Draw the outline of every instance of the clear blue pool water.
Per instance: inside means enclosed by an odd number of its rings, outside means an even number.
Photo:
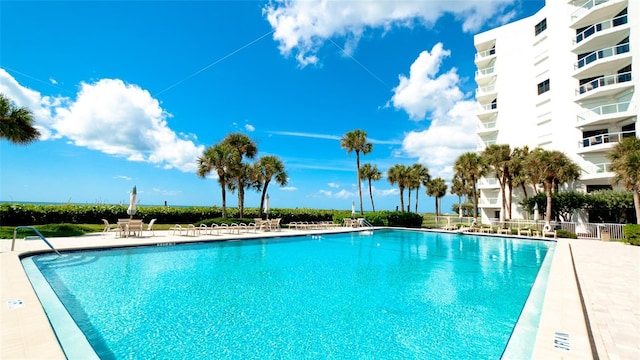
[[[258,240],[199,243],[160,247],[143,247],[67,253],[62,256],[42,255],[30,257],[101,359],[241,358],[270,359],[370,359],[379,358],[428,359],[498,359],[503,352],[520,314],[545,256],[554,243],[550,242],[399,230],[377,230],[372,236],[354,233]]]

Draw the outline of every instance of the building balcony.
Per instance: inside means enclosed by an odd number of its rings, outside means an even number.
[[[477,101],[481,103],[496,98],[497,89],[496,88],[495,84],[491,84],[491,85],[480,87],[476,89],[476,97]]]
[[[604,179],[609,178],[614,176],[614,173],[610,171],[611,163],[600,163],[596,164],[588,163],[586,164],[582,164],[581,169],[581,175],[580,179],[584,181],[585,180]]]
[[[574,46],[572,50],[574,53],[579,54],[599,49],[612,44],[617,44],[623,39],[629,36],[629,28],[627,14],[625,14],[615,18],[609,19],[590,26],[578,34],[574,40]]]
[[[491,134],[497,132],[498,130],[497,125],[496,127],[497,122],[495,121],[491,121],[489,122],[480,122],[477,128],[477,132],[479,136],[481,136]]]
[[[630,102],[619,102],[621,103],[607,104],[592,108],[577,115],[577,126],[579,127],[583,126],[596,125],[620,121],[633,115],[630,111]]]
[[[483,208],[500,208],[501,206],[500,200],[499,197],[480,197],[478,203],[478,207]]]
[[[482,105],[480,110],[476,115],[480,120],[481,121],[486,121],[490,119],[496,115],[497,111],[497,103],[489,103],[491,104]]]
[[[575,10],[571,13],[571,27],[575,29],[583,28],[601,20],[602,19],[611,18],[628,6],[628,0],[588,0],[586,1],[575,2],[579,4]]]
[[[493,189],[500,188],[500,185],[498,181],[495,177],[490,178],[484,177],[483,177],[478,181],[477,185],[479,189]]]
[[[491,67],[480,68],[476,71],[475,76],[476,83],[480,86],[485,86],[494,81],[496,76],[495,67],[493,66],[489,66]]]
[[[574,65],[575,72],[573,77],[578,78],[585,78],[594,77],[600,74],[614,72],[630,63],[631,56],[629,43],[626,43],[594,51],[583,57],[576,63]]]
[[[478,52],[475,54],[475,58],[474,60],[475,64],[478,68],[482,68],[486,67],[495,59],[496,55],[496,53],[495,48],[491,48],[491,49],[483,51]]]
[[[615,95],[634,86],[632,79],[632,72],[624,72],[626,73],[621,73],[602,77],[589,82],[582,85],[576,89],[576,97],[575,101],[582,101],[599,97],[615,97]]]
[[[618,132],[601,134],[584,138],[580,141],[579,146],[578,153],[582,154],[586,153],[607,152],[615,146],[619,142],[624,138],[636,136],[636,131],[626,131],[624,132]]]

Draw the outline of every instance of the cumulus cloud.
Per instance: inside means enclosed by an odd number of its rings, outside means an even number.
[[[338,184],[333,182],[329,182],[331,183],[328,183],[328,186],[332,188],[338,188],[341,186]]]
[[[4,70],[0,68],[0,91],[16,102],[17,106],[27,106],[33,111],[37,127],[44,129],[42,140],[50,138],[60,138],[69,139],[74,145],[99,151],[133,161],[148,162],[167,169],[175,168],[185,172],[194,172],[196,167],[195,159],[204,151],[203,145],[198,146],[183,136],[179,136],[166,124],[170,114],[161,108],[159,102],[145,90],[117,79],[103,79],[93,83],[82,83],[75,101],[68,98],[51,98],[22,86]]]
[[[399,84],[394,90],[394,94],[390,101],[395,108],[404,110],[412,120],[430,120],[429,128],[422,131],[412,131],[405,135],[402,145],[403,152],[410,157],[417,157],[419,162],[427,166],[432,176],[449,179],[453,176],[452,165],[458,156],[465,152],[476,150],[478,140],[476,135],[477,121],[476,114],[480,108],[475,100],[467,100],[459,87],[459,80],[454,67],[443,73],[439,70],[445,57],[450,56],[450,52],[444,48],[442,44],[438,42],[430,51],[423,51],[411,66],[409,77],[399,76]]]
[[[453,174],[452,165],[458,156],[463,153],[476,150],[478,138],[476,134],[477,122],[476,114],[479,109],[478,103],[472,100],[458,101],[444,116],[432,120],[430,127],[423,131],[412,131],[407,134],[403,142],[403,149],[409,156],[417,157],[419,162],[427,166],[432,177],[442,177],[446,179],[451,179]]]
[[[357,192],[351,192],[344,189],[337,192],[333,192],[328,190],[319,190],[319,194],[326,197],[336,199],[349,199],[353,198],[357,196]]]
[[[285,187],[280,187],[279,189],[283,191],[295,191],[299,188],[291,186],[287,186]]]
[[[245,130],[249,132],[253,132],[255,131],[255,127],[253,125],[249,124],[245,124]]]
[[[405,110],[412,120],[424,120],[429,113],[436,117],[442,117],[458,101],[462,99],[464,95],[458,86],[459,79],[455,67],[445,73],[438,75],[443,59],[450,56],[450,51],[444,49],[442,43],[438,43],[429,51],[423,51],[410,67],[409,77],[399,75],[399,85],[393,89],[394,94],[390,102],[396,108]]]
[[[316,54],[327,39],[340,38],[344,43],[342,47],[349,53],[353,51],[365,30],[371,28],[380,28],[387,31],[395,27],[410,27],[418,25],[431,28],[443,15],[452,14],[461,24],[464,32],[474,32],[487,22],[493,25],[500,25],[510,20],[515,14],[507,9],[516,0],[465,0],[461,1],[441,0],[419,1],[377,1],[373,0],[353,1],[307,0],[276,0],[268,3],[263,9],[263,13],[274,30],[273,38],[279,43],[279,51],[285,56],[295,56],[301,66],[318,63],[319,59]]]

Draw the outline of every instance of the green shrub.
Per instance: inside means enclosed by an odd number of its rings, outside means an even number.
[[[558,229],[557,232],[557,236],[560,238],[565,238],[576,239],[578,238],[577,235],[567,230],[563,229]]]
[[[623,228],[624,235],[625,239],[626,242],[632,245],[640,245],[640,224],[626,224]]]

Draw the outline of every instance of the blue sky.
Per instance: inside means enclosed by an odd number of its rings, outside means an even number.
[[[257,143],[260,155],[274,155],[283,160],[289,176],[287,187],[270,186],[271,207],[349,209],[357,197],[355,156],[340,148],[340,136],[355,129],[366,130],[374,151],[361,158],[362,163],[373,163],[384,173],[395,164],[423,163],[433,175],[450,182],[454,158],[477,147],[473,34],[534,14],[545,4],[543,0],[305,1],[278,1],[2,1],[0,12],[0,92],[33,111],[42,139],[25,147],[0,141],[0,201],[70,202],[77,203],[127,203],[132,186],[137,185],[139,202],[144,205],[220,205],[220,188],[215,178],[199,179],[195,174],[197,155],[232,132],[244,132]],[[399,191],[384,178],[373,184],[376,209],[394,210],[399,204]],[[434,211],[434,201],[421,189],[419,212]],[[259,193],[248,191],[245,206],[259,206]],[[365,212],[371,209],[366,183],[362,183]],[[442,209],[448,211],[457,197],[447,196]],[[227,196],[229,207],[238,205],[235,193]]]

